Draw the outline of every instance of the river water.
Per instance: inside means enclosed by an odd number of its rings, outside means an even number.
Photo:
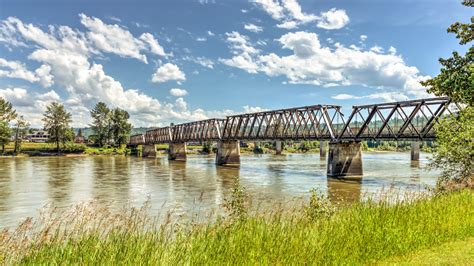
[[[378,192],[391,188],[399,191],[418,190],[434,185],[438,172],[431,170],[427,171],[428,154],[421,154],[419,163],[411,163],[409,153],[390,152],[378,153],[363,152],[364,177],[359,181],[340,181],[326,178],[326,160],[320,160],[319,154],[291,154],[282,156],[266,155],[242,155],[240,167],[217,167],[213,156],[190,155],[187,162],[169,162],[165,156],[156,159],[118,156],[114,157],[103,156],[91,157],[46,157],[0,158],[0,228],[14,226],[24,218],[37,215],[39,209],[48,204],[61,208],[65,208],[78,203],[93,200],[111,207],[121,207],[125,205],[140,206],[148,199],[152,207],[150,211],[158,213],[172,209],[175,214],[183,213],[215,210],[220,208],[235,182],[236,177],[254,203],[264,206],[284,203],[296,198],[307,197],[310,189],[315,188],[323,193],[327,193],[332,201],[343,202],[357,201]]]

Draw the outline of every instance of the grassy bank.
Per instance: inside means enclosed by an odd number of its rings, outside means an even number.
[[[334,209],[323,198],[313,195],[306,205],[290,210],[248,214],[242,202],[241,191],[237,189],[234,198],[226,202],[230,215],[205,224],[191,222],[172,222],[168,220],[160,225],[146,213],[146,208],[125,210],[117,214],[111,213],[105,208],[76,207],[72,212],[59,216],[53,216],[38,223],[28,220],[13,232],[4,232],[0,237],[0,260],[5,263],[20,262],[31,264],[100,264],[239,264],[351,264],[381,262],[453,241],[464,240],[474,237],[474,193],[469,190],[406,202],[386,203],[367,202]]]

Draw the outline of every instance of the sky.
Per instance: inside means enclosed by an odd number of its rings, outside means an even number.
[[[319,104],[341,105],[346,114],[355,105],[432,97],[418,82],[439,74],[438,57],[448,57],[455,50],[463,52],[467,49],[459,45],[454,35],[446,33],[447,27],[455,21],[468,21],[473,14],[472,9],[463,6],[456,0],[383,1],[377,0],[185,0],[164,1],[138,0],[133,1],[115,0],[0,0],[0,97],[6,98],[33,126],[42,127],[41,117],[47,105],[54,101],[61,102],[72,115],[74,127],[84,127],[90,123],[90,110],[98,101],[129,111],[134,126],[151,127],[224,116],[232,114]]]

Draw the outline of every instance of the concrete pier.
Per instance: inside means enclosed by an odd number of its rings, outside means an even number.
[[[171,160],[185,161],[186,160],[186,156],[187,148],[185,141],[184,143],[169,143],[168,159]]]
[[[320,157],[326,157],[327,142],[325,141],[320,141]]]
[[[282,141],[278,140],[275,143],[275,147],[276,155],[281,155],[282,153]]]
[[[411,143],[411,161],[419,161],[420,153],[420,142],[418,141],[414,141],[412,142]]]
[[[237,140],[226,140],[224,141],[219,141],[217,146],[216,163],[218,165],[239,165],[240,163],[240,142]]]
[[[157,153],[156,147],[155,144],[145,144],[143,145],[142,146],[142,157],[156,157]]]
[[[362,159],[361,144],[360,142],[347,142],[345,143],[329,143],[329,153],[327,167],[327,175],[333,177],[359,176],[363,175]]]

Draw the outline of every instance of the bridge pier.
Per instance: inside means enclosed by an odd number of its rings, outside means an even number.
[[[359,176],[363,175],[362,159],[361,142],[341,142],[339,143],[329,143],[329,153],[327,167],[327,175],[333,177]]]
[[[155,144],[143,144],[142,147],[142,157],[156,157],[157,153],[156,147]]]
[[[320,141],[320,148],[319,153],[320,151],[320,157],[322,157],[322,158],[326,157],[327,143],[327,141]]]
[[[128,145],[128,148],[130,148],[130,155],[135,156],[139,156],[139,152],[138,145]]]
[[[218,165],[239,165],[240,163],[240,144],[239,140],[222,140],[220,141],[219,141],[217,146],[216,163]]]
[[[277,140],[275,143],[275,147],[276,155],[281,155],[282,153],[282,142],[281,140]]]
[[[171,160],[186,161],[186,157],[187,147],[186,142],[181,142],[183,143],[169,143],[168,155],[168,159]]]
[[[412,141],[411,144],[411,161],[419,161],[420,153],[420,142],[418,141]]]

